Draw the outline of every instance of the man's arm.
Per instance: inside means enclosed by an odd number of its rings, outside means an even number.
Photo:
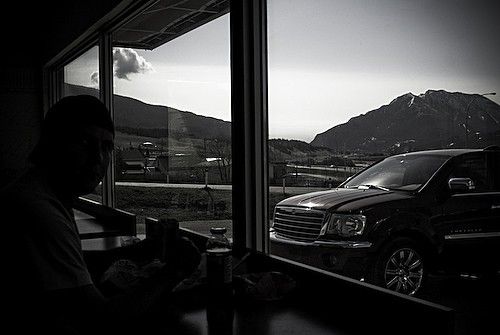
[[[155,321],[148,318],[153,315],[157,308],[159,303],[166,301],[167,296],[180,282],[197,268],[200,260],[200,254],[192,242],[186,239],[179,239],[176,244],[175,251],[175,256],[171,258],[171,262],[167,264],[155,275],[145,280],[142,284],[111,298],[106,298],[93,284],[69,289],[55,290],[50,293],[49,300],[57,306],[62,307],[61,312],[78,328],[91,330],[102,329],[116,330],[123,327],[129,330],[132,325],[140,325],[141,321]]]

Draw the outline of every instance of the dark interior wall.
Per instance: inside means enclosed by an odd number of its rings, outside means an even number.
[[[19,170],[26,166],[26,159],[33,147],[39,135],[40,122],[43,114],[42,103],[41,68],[30,64],[10,66],[0,69],[0,188],[18,175]]]
[[[4,7],[0,15],[0,30],[2,34],[0,56],[0,187],[7,183],[18,174],[19,170],[26,166],[26,159],[38,139],[40,126],[43,115],[43,66],[51,60],[102,18],[116,7],[131,1],[127,0],[72,0],[54,2],[16,1],[9,5]]]
[[[134,2],[129,0],[72,0],[70,1],[63,1],[52,7],[51,12],[54,18],[47,22],[44,37],[45,42],[44,53],[44,63],[48,62],[64,48],[87,31],[93,25],[119,5]]]

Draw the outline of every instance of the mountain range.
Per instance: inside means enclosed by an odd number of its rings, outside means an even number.
[[[391,153],[433,148],[442,148],[465,147],[465,124],[467,124],[467,146],[472,147],[481,147],[500,144],[500,106],[483,96],[456,92],[452,93],[442,90],[429,90],[423,94],[417,95],[409,93],[397,97],[387,105],[352,118],[346,123],[334,126],[323,133],[317,134],[312,142],[308,144],[302,141],[277,139],[270,140],[270,153],[288,159],[293,156],[305,156],[309,153],[317,152],[320,147],[325,154],[343,151],[366,153]],[[114,104],[116,130],[122,132],[139,135],[149,134],[153,137],[165,137],[169,128],[168,136],[179,137],[188,137],[200,139],[229,139],[231,135],[231,122],[200,115],[166,106],[148,104],[133,98],[115,95]],[[65,95],[82,94],[99,95],[95,89],[67,84],[65,88]]]
[[[387,105],[352,118],[346,123],[335,126],[324,132],[316,135],[314,139],[310,144],[314,146],[321,146],[343,151],[391,153],[436,148],[444,148],[465,147],[467,136],[467,147],[483,147],[500,144],[500,106],[482,95],[474,95],[457,92],[452,93],[442,90],[429,90],[423,94],[419,95],[408,93],[396,98]]]

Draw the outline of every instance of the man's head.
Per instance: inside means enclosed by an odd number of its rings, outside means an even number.
[[[43,122],[40,140],[30,156],[30,161],[43,170],[50,178],[51,182],[56,183],[57,189],[64,189],[65,193],[74,197],[89,193],[96,187],[103,178],[110,161],[113,147],[114,129],[110,114],[104,104],[97,98],[87,95],[71,96],[63,98],[49,109]]]

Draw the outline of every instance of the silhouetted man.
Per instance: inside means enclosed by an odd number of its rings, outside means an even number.
[[[135,324],[139,325],[145,321],[144,317],[153,311],[157,303],[183,279],[195,270],[200,260],[200,253],[188,239],[179,239],[175,248],[177,255],[154,276],[150,278],[142,285],[113,298],[106,298],[95,286],[83,259],[81,244],[72,209],[77,198],[94,190],[105,174],[112,156],[114,133],[113,123],[107,109],[97,98],[90,96],[72,96],[63,98],[49,110],[43,122],[40,139],[29,158],[30,165],[26,172],[0,193],[4,232],[2,272],[8,281],[3,288],[8,298],[3,310],[7,309],[8,322],[16,332],[31,331],[69,334],[76,333],[97,333],[111,330],[123,332]],[[3,329],[10,329],[3,323]]]

